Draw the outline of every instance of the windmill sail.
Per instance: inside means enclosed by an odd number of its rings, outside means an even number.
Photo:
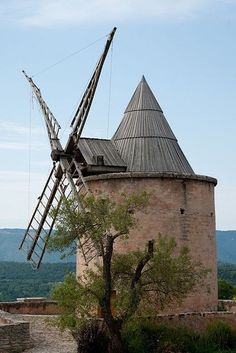
[[[63,150],[60,140],[58,136],[61,128],[58,122],[41,95],[40,89],[37,87],[32,78],[28,76],[24,70],[23,69],[23,73],[31,86],[32,89],[37,99],[42,112],[46,127],[50,145],[51,147],[51,156],[54,161],[58,161],[59,159],[59,155]]]
[[[60,171],[60,165],[57,169],[55,165],[51,171],[41,195],[39,198],[38,203],[32,216],[22,241],[20,247],[27,255],[27,260],[31,262],[34,268],[38,268],[40,265],[46,250],[48,240],[53,230],[53,227],[55,223],[57,214],[63,198],[68,198],[73,195],[73,189],[68,181],[68,175],[58,173],[58,168]],[[78,194],[80,189],[83,185],[85,189],[84,196],[89,191],[86,184],[84,186],[84,181],[83,176],[78,174],[78,165],[74,160],[70,166],[74,173],[69,176],[72,180],[76,173],[79,177],[80,182],[76,189]],[[80,247],[84,245],[80,239],[79,244]],[[87,256],[87,245],[84,254],[82,255]]]
[[[87,87],[73,119],[71,123],[72,130],[65,148],[65,152],[67,153],[77,146],[78,140],[80,137],[88,115],[94,96],[100,76],[104,62],[108,53],[111,44],[116,30],[115,26],[108,38],[103,52],[100,58],[92,76]]]
[[[72,130],[64,151],[58,136],[60,126],[42,97],[40,90],[29,76],[23,71],[34,92],[42,111],[45,122],[52,151],[51,156],[55,164],[49,176],[32,217],[20,246],[27,254],[27,260],[31,261],[34,267],[38,268],[40,265],[45,252],[48,240],[52,232],[56,219],[57,214],[63,197],[69,198],[72,195],[77,198],[77,208],[82,211],[82,206],[79,194],[79,189],[78,185],[84,186],[85,192],[89,192],[88,188],[82,174],[79,164],[74,157],[74,153],[77,148],[78,142],[80,137],[91,106],[103,65],[111,44],[116,28],[114,28],[110,34],[105,46],[104,50],[96,67],[71,124]],[[78,247],[80,248],[86,264],[97,255],[98,250],[96,244],[89,238],[85,236],[78,240]],[[77,182],[73,182],[76,177]]]
[[[55,178],[54,174],[55,170],[55,166],[51,171],[37,205],[28,226],[23,239],[21,243],[20,248],[26,252],[27,256],[27,260],[32,262],[33,266],[34,267],[38,268],[42,260],[46,247],[48,239],[52,231],[55,220],[55,215],[60,205],[62,198],[62,191],[66,191],[66,185],[63,185],[61,178]],[[54,217],[52,216],[52,212],[54,212]]]

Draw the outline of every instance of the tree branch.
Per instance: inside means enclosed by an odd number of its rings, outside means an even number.
[[[133,289],[134,289],[136,285],[139,281],[141,277],[143,269],[153,256],[153,247],[154,241],[152,240],[148,242],[148,251],[146,255],[140,260],[136,268],[133,278],[131,282],[131,284],[130,288]]]
[[[128,234],[127,230],[126,232],[122,231],[120,232],[119,232],[112,236],[113,240],[114,240],[119,237],[123,235],[127,235]]]

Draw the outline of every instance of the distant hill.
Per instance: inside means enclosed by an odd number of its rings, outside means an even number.
[[[236,264],[236,230],[224,231],[220,231],[218,230],[216,234],[217,238],[216,237],[217,243],[217,251],[218,261],[226,263]]]
[[[26,261],[26,257],[24,252],[18,250],[25,231],[24,229],[16,229],[4,228],[0,230],[0,261],[5,261],[24,262]],[[71,256],[63,260],[64,261],[60,260],[60,253],[47,253],[46,251],[43,261],[44,263],[48,263],[69,262],[75,262],[75,256]]]
[[[24,233],[24,229],[14,229],[6,228],[4,229],[0,229],[0,261],[6,261],[25,262],[25,254],[18,250],[21,241]],[[226,231],[220,231],[218,230],[216,234],[217,244],[217,251],[218,261],[228,263],[236,264],[236,230]],[[46,253],[43,262],[55,263],[60,261],[60,253]],[[75,257],[71,257],[64,260],[64,262],[71,262],[75,261]]]
[[[48,263],[42,264],[38,270],[36,271],[31,268],[30,264],[26,263],[6,262],[0,260],[0,301],[8,301],[15,300],[20,297],[48,297],[51,290],[56,283],[63,281],[65,275],[71,272],[75,272],[75,263]]]

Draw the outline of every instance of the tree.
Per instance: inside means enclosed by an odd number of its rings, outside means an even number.
[[[121,328],[130,320],[136,316],[153,312],[153,304],[158,308],[162,308],[169,303],[175,301],[181,302],[187,295],[200,281],[206,272],[199,263],[194,263],[191,259],[188,249],[183,246],[176,255],[176,244],[174,240],[164,236],[159,236],[155,243],[150,240],[147,248],[123,254],[114,253],[114,246],[116,242],[128,237],[130,230],[137,227],[136,212],[144,208],[148,201],[149,196],[145,193],[128,195],[122,195],[119,203],[115,203],[109,196],[102,195],[85,197],[82,201],[83,207],[82,211],[77,211],[75,199],[64,200],[58,215],[55,232],[49,242],[49,249],[60,251],[64,254],[70,254],[77,251],[77,240],[81,237],[89,237],[95,245],[99,252],[100,258],[95,267],[87,269],[81,279],[71,275],[64,282],[55,288],[53,296],[64,310],[59,320],[61,327],[69,327],[74,334],[81,328],[88,319],[94,316],[95,308],[99,305],[110,335],[110,351],[120,353],[124,351],[121,334]],[[115,313],[111,310],[111,297],[114,290],[116,291]],[[157,235],[150,233],[150,239]]]
[[[223,279],[219,279],[218,282],[218,298],[221,299],[233,299],[236,294],[236,288],[230,283]]]

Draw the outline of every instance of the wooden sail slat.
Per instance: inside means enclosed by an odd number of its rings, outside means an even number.
[[[84,187],[83,196],[89,191],[79,165],[73,157],[75,151],[90,109],[105,59],[109,50],[116,28],[114,28],[107,40],[105,47],[87,87],[73,119],[71,124],[72,130],[64,150],[58,137],[60,126],[44,100],[39,89],[35,84],[31,78],[24,73],[32,88],[38,101],[43,114],[52,151],[51,157],[55,162],[58,162],[57,169],[53,168],[43,190],[22,241],[20,248],[27,248],[27,259],[30,260],[35,267],[39,267],[46,249],[46,246],[56,220],[56,216],[62,200],[62,196],[67,198],[73,195],[76,198],[78,211],[82,211],[83,207],[79,193],[82,187]],[[96,243],[85,234],[78,242],[78,247],[80,248],[86,263],[96,256],[97,250]],[[74,182],[74,178],[78,178],[77,183]],[[54,215],[50,216],[53,209]],[[78,188],[78,180],[81,184]],[[87,239],[87,246],[84,245]],[[70,165],[72,159],[72,166]]]

